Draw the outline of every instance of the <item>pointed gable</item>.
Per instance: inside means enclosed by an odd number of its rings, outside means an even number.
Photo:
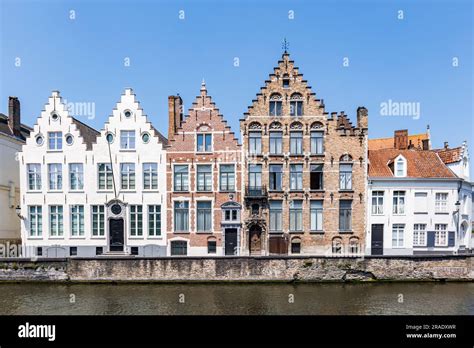
[[[265,84],[252,102],[252,105],[248,107],[248,112],[243,115],[248,116],[270,115],[269,104],[270,98],[276,95],[280,95],[283,102],[283,115],[289,115],[289,103],[292,97],[301,97],[305,104],[306,109],[305,114],[317,115],[321,115],[325,114],[323,101],[315,98],[315,93],[313,93],[308,83],[295,65],[294,61],[290,59],[289,53],[285,52],[272,73],[269,75],[269,79],[265,81]]]
[[[169,145],[172,146],[177,142],[183,142],[185,138],[183,133],[196,132],[209,132],[216,133],[214,137],[214,143],[217,145],[214,150],[220,149],[224,151],[225,147],[236,148],[240,145],[238,140],[231,128],[220,112],[210,95],[208,95],[207,88],[205,83],[203,80],[200,90],[200,94],[196,97],[182,123],[177,129],[176,134],[173,139],[169,141]],[[191,147],[194,141],[190,142],[188,141],[185,146],[192,150]]]
[[[33,128],[26,143],[34,145],[38,136],[44,138],[44,145],[46,145],[47,136],[48,132],[62,132],[63,138],[68,135],[72,135],[73,139],[72,147],[82,144],[85,146],[86,150],[90,150],[100,132],[80,121],[76,118],[69,114],[67,107],[63,101],[59,91],[53,91],[41,114]]]

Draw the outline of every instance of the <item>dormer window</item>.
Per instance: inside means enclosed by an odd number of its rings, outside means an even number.
[[[396,159],[395,164],[395,176],[398,177],[405,177],[406,175],[407,168],[406,167],[406,161],[404,157],[400,156]]]
[[[197,134],[197,152],[212,152],[212,135],[210,134]]]
[[[269,111],[271,116],[281,116],[282,114],[282,98],[280,94],[276,93],[271,95],[269,105]]]

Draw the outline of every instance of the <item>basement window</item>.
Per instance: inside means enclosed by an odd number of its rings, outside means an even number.
[[[138,255],[138,247],[131,247],[131,255]]]
[[[43,252],[42,247],[37,247],[36,252],[37,256],[41,256],[43,255],[42,250]]]
[[[70,256],[77,256],[77,247],[70,247],[69,252],[70,252]]]
[[[101,247],[96,247],[96,255],[102,255],[103,253],[103,248]]]

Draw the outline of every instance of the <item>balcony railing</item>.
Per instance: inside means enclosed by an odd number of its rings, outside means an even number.
[[[245,193],[246,196],[249,197],[266,197],[268,193],[267,192],[267,187],[265,186],[246,186]]]

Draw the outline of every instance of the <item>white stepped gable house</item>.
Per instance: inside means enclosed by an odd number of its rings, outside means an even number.
[[[461,161],[457,156],[431,149],[430,144],[429,133],[409,136],[407,130],[395,131],[395,136],[390,139],[369,139],[368,225],[366,253],[370,255],[394,255],[449,254],[468,253],[474,249],[471,238],[471,232],[468,227],[472,218],[472,185],[469,181],[469,172],[456,168],[454,162],[460,162],[460,166],[466,166],[468,159],[460,155]],[[467,155],[467,145],[464,143],[462,153]]]
[[[21,204],[22,225],[21,230],[22,240],[30,256],[58,257],[73,256],[92,256],[104,254],[129,254],[145,256],[166,256],[166,220],[164,216],[166,209],[166,167],[165,148],[168,141],[149,122],[131,89],[126,89],[102,130],[98,132],[79,121],[69,114],[58,92],[53,92],[26,142],[20,155]]]

